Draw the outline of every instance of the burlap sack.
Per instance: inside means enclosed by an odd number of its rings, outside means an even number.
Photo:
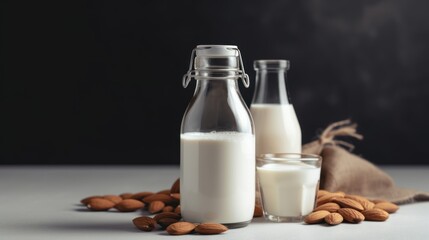
[[[363,138],[360,134],[356,133],[357,124],[351,124],[350,119],[332,124],[325,129],[318,139],[303,146],[303,152],[321,155],[323,159],[322,164],[320,184],[320,189],[324,189],[330,191],[342,191],[351,194],[363,195],[370,199],[383,199],[391,201],[397,204],[411,203],[417,201],[429,201],[429,193],[419,191],[410,189],[398,188],[391,177],[369,161],[358,156],[343,148],[346,147],[352,149],[353,145],[335,138],[341,136],[350,136],[359,139]]]

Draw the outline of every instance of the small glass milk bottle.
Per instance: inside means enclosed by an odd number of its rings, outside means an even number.
[[[249,79],[244,70],[240,52],[236,46],[224,45],[199,45],[192,51],[189,72],[183,77],[183,84],[185,88],[193,77],[196,81],[196,88],[193,96],[183,116],[181,128],[180,184],[181,196],[181,214],[185,221],[200,223],[205,222],[215,222],[225,224],[230,228],[247,226],[253,217],[255,193],[255,142],[253,122],[250,113],[239,91],[238,78],[242,79],[245,86],[249,86]]]
[[[285,60],[256,60],[254,63],[254,68],[256,71],[256,85],[250,109],[252,114],[255,126],[256,146],[256,155],[267,153],[301,153],[301,129],[293,106],[287,91],[286,82],[286,72],[289,68],[289,61]]]

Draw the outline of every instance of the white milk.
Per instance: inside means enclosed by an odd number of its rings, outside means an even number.
[[[261,167],[257,167],[257,172],[261,189],[264,211],[271,215],[286,217],[293,217],[304,216],[312,212],[314,207],[317,188],[320,176],[320,168],[300,163],[296,165],[292,165],[274,164],[267,164]]]
[[[251,104],[250,110],[255,124],[256,148],[256,155],[264,153],[301,153],[301,130],[293,105],[289,104]]]
[[[211,133],[189,133],[181,134],[181,184],[180,188],[181,192],[181,213],[185,221],[197,222],[240,223],[250,221],[253,217],[255,193],[255,164],[254,160],[255,152],[255,140],[254,135],[245,133],[227,132],[215,132]]]

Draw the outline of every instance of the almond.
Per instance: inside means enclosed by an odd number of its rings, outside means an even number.
[[[174,209],[174,213],[179,214],[181,214],[181,206],[179,205]]]
[[[372,202],[368,200],[369,201],[365,201],[360,204],[363,206],[364,210],[369,210],[374,208],[375,204]]]
[[[206,235],[219,234],[224,232],[228,230],[229,229],[225,226],[221,224],[217,223],[201,223],[195,228],[195,232]]]
[[[327,193],[331,193],[329,191],[325,190],[318,190],[317,194],[317,198],[321,198],[320,197],[327,194]]]
[[[133,198],[131,197],[135,194],[131,193],[123,193],[119,195],[122,199],[128,199]]]
[[[253,217],[262,217],[263,215],[263,211],[261,206],[257,205],[255,205]]]
[[[326,203],[319,206],[314,209],[313,211],[325,210],[331,212],[331,213],[336,212],[339,208],[340,210],[340,205],[337,205],[339,204],[332,202],[328,202],[330,203]]]
[[[151,231],[155,228],[156,224],[156,221],[150,217],[144,216],[142,217],[138,217],[133,219],[133,222],[136,227],[141,230],[146,232]]]
[[[389,213],[384,210],[377,208],[373,208],[375,209],[371,209],[362,211],[362,214],[365,216],[365,220],[372,221],[384,221],[388,219],[389,215]]]
[[[327,193],[322,196],[316,200],[316,205],[319,206],[328,202],[330,202],[334,199],[337,198],[341,198],[345,196],[346,195],[342,192],[337,192],[333,193]]]
[[[163,190],[162,190],[156,193],[157,194],[161,194],[170,195],[170,189],[165,189]]]
[[[161,201],[168,205],[173,204],[171,203],[177,202],[177,200],[168,195],[164,194],[152,194],[154,195],[150,195],[142,199],[142,201],[146,203],[150,203],[154,201]]]
[[[381,199],[372,199],[374,200],[370,200],[375,204],[382,202],[389,202],[387,200]]]
[[[399,206],[393,203],[386,201],[382,202],[380,202],[375,204],[374,208],[378,208],[384,210],[389,213],[395,213],[399,208]]]
[[[338,212],[347,222],[354,223],[358,223],[364,220],[366,218],[360,212],[352,208],[340,208],[338,211]]]
[[[347,198],[352,199],[359,202],[359,203],[365,201],[369,201],[368,199],[362,196],[358,195],[347,194],[343,197]]]
[[[170,189],[170,193],[180,193],[180,179],[178,178],[173,184]]]
[[[179,214],[171,212],[163,212],[165,213],[160,213],[154,216],[153,218],[157,223],[160,219],[167,218],[173,218],[179,220],[181,219],[181,216]]]
[[[324,219],[327,224],[332,225],[337,225],[343,222],[343,218],[341,214],[337,213],[329,213],[331,214],[327,215]]]
[[[163,229],[167,228],[170,225],[179,221],[179,220],[172,218],[162,218],[164,219],[160,219],[158,222],[158,223]]]
[[[195,224],[188,222],[177,222],[168,226],[166,230],[170,235],[182,235],[187,234],[191,232],[196,228]]]
[[[170,194],[171,197],[177,200],[180,200],[180,193],[174,193]]]
[[[103,198],[111,201],[116,204],[122,201],[123,200],[120,196],[116,195],[104,195]]]
[[[165,203],[161,201],[154,201],[152,202],[151,202],[149,206],[148,211],[153,214],[153,213],[157,213],[161,211],[165,207]]]
[[[375,204],[367,199],[367,198],[361,196],[355,195],[346,195],[345,198],[348,198],[356,201],[360,203],[364,209],[365,210],[371,209],[373,208]]]
[[[165,206],[162,210],[162,212],[173,212],[174,211],[174,207],[172,206]]]
[[[346,208],[352,208],[359,211],[363,211],[364,209],[362,205],[358,202],[354,200],[347,198],[337,198],[332,200],[334,201],[332,202],[338,203],[341,207]]]
[[[85,198],[80,201],[83,205],[87,205],[91,199],[98,198],[102,198],[102,196],[98,195],[92,195],[94,196],[90,196]]]
[[[87,205],[87,208],[93,211],[104,211],[108,210],[113,207],[116,204],[111,201],[103,198],[93,198],[91,199],[90,199]]]
[[[311,224],[318,223],[322,222],[325,217],[331,213],[325,210],[319,210],[321,211],[316,211],[311,213],[305,217],[304,221],[306,222],[304,223]]]
[[[130,212],[135,211],[144,207],[145,205],[144,203],[138,200],[132,199],[125,199],[118,203],[114,206],[118,211],[125,212]]]
[[[141,200],[146,197],[155,194],[152,192],[140,192],[133,194],[131,197],[132,199]]]

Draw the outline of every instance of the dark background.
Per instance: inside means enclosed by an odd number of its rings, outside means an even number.
[[[247,90],[240,84],[243,97],[250,104],[254,88],[254,72],[252,64],[255,59],[282,58],[291,60],[291,69],[288,75],[288,88],[302,128],[304,143],[313,140],[325,126],[332,122],[349,118],[359,124],[358,131],[366,137],[363,141],[351,140],[356,146],[354,152],[378,164],[427,164],[429,83],[429,1],[407,0],[346,1],[342,0],[277,1],[189,1],[158,1],[57,1],[42,3],[38,1],[3,3],[1,29],[1,104],[1,164],[179,164],[179,139],[181,118],[194,90],[194,82],[186,89],[182,89],[181,78],[187,70],[191,51],[197,44],[237,44],[243,55],[245,67],[251,78],[251,86]]]

